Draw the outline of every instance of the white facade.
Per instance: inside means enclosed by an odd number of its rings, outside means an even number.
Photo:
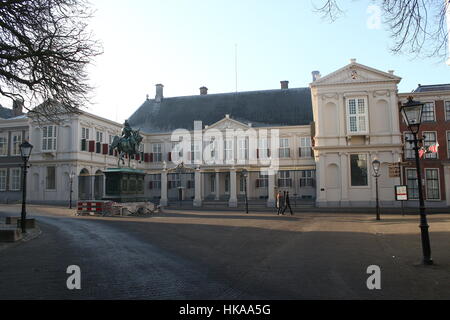
[[[358,206],[365,207],[374,205],[376,198],[375,180],[372,175],[372,161],[376,159],[381,160],[380,195],[380,201],[386,205],[395,206],[394,191],[394,186],[400,183],[399,178],[389,178],[388,168],[389,164],[401,161],[402,149],[402,143],[399,125],[399,115],[397,91],[397,86],[401,79],[391,72],[385,73],[359,64],[352,60],[350,64],[335,72],[312,83],[313,109],[316,127],[315,146],[315,152],[318,177],[317,206]]]

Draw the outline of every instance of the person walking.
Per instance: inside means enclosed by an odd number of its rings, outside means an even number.
[[[276,196],[276,206],[278,210],[277,215],[280,215],[283,208],[282,205],[283,201],[283,197],[281,193],[281,191],[278,191],[277,195]]]
[[[282,214],[284,215],[287,208],[289,207],[290,213],[292,216],[293,214],[293,212],[290,204],[289,191],[287,191],[285,196],[284,203],[284,208]]]

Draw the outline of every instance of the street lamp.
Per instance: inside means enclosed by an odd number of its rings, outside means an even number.
[[[375,159],[372,163],[373,172],[374,172],[373,176],[375,177],[376,183],[376,220],[379,221],[381,220],[380,215],[379,196],[378,178],[380,177],[379,170],[380,170],[380,166],[381,164],[379,160]]]
[[[22,185],[23,191],[22,204],[21,221],[21,225],[22,233],[26,233],[26,192],[27,186],[26,184],[27,180],[26,178],[29,158],[31,154],[33,147],[28,141],[25,141],[19,146],[22,159],[24,163],[23,166],[23,181]]]
[[[413,97],[409,97],[407,103],[402,106],[401,111],[405,121],[413,136],[413,140],[406,139],[407,142],[414,143],[414,146],[416,165],[420,206],[420,224],[423,254],[423,261],[425,265],[432,265],[433,261],[431,257],[431,250],[429,234],[428,230],[429,226],[427,222],[427,217],[425,211],[425,205],[423,193],[422,177],[419,154],[419,144],[424,140],[417,137],[422,119],[422,112],[424,104],[418,101],[414,101]]]
[[[72,209],[72,201],[73,185],[73,179],[75,178],[75,174],[76,173],[72,172],[69,174],[70,184],[70,199],[69,208]]]
[[[241,178],[245,179],[244,180],[244,187],[245,199],[246,211],[247,215],[249,213],[248,204],[247,186],[247,182],[248,172],[246,169],[243,169],[241,173]]]

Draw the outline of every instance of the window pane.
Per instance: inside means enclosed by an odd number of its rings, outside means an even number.
[[[407,176],[407,180],[408,194],[409,199],[418,199],[419,197],[419,193],[417,177],[417,173],[416,169],[407,169],[406,172]]]
[[[439,200],[440,198],[439,177],[439,171],[436,169],[427,169],[426,172],[426,179],[427,199],[430,200]]]
[[[367,165],[367,156],[365,155],[352,155],[350,156],[351,162],[351,178],[352,186],[368,186]]]

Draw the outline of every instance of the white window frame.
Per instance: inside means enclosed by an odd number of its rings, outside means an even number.
[[[413,138],[413,134],[410,132],[404,132],[404,156],[405,160],[415,160],[416,157],[415,156],[414,143],[407,142],[407,140],[408,138],[411,142]],[[410,152],[412,153],[412,157],[408,157],[408,153]]]
[[[48,125],[42,127],[41,134],[42,148],[42,152],[56,152],[57,150],[57,127],[54,125]],[[51,128],[51,137],[49,134],[49,128]],[[48,148],[49,142],[51,146],[51,148]]]
[[[82,127],[81,130],[81,139],[89,140],[90,138],[90,128],[84,127]]]
[[[300,137],[300,145],[301,153],[300,158],[312,158],[312,141],[311,137]]]
[[[7,189],[7,170],[6,168],[4,169],[0,169],[0,191],[6,191]]]
[[[439,153],[428,153],[426,154],[425,154],[424,158],[427,159],[435,160],[439,159]],[[435,140],[434,140],[436,144],[438,141],[438,136],[436,131],[424,131],[423,130],[422,135],[426,137],[428,136],[426,135],[431,133],[434,134]],[[428,147],[432,145],[425,145],[425,140],[424,138],[423,145],[424,147]]]
[[[225,139],[224,142],[224,151],[225,151],[224,155],[225,161],[229,162],[230,161],[234,161],[234,140],[232,139]]]
[[[409,200],[419,200],[419,195],[418,193],[419,191],[417,175],[417,169],[413,168],[406,168],[405,172],[405,176],[406,184],[408,188],[408,194]],[[408,176],[409,178],[408,172],[410,171],[415,173],[414,174],[416,177],[415,181],[416,179],[417,183],[416,182],[417,190],[417,197],[413,197],[409,191],[410,189],[409,190],[408,180],[409,182]]]
[[[22,182],[21,179],[21,169],[19,168],[11,168],[10,171],[10,185],[9,190],[12,191],[20,191]],[[17,173],[18,171],[18,175],[17,176],[13,173]],[[17,178],[17,181],[14,181],[15,178]]]
[[[4,141],[3,147],[0,148],[0,157],[4,157],[8,156],[8,146],[9,148],[8,134],[0,134],[0,139],[3,139]]]
[[[426,199],[428,201],[441,201],[442,195],[441,189],[440,172],[439,168],[425,168],[425,181]],[[437,179],[438,187],[437,189],[440,197],[431,199],[429,197],[428,187],[428,183],[427,172],[430,171],[437,171]]]
[[[359,96],[350,97],[346,98],[347,125],[347,131],[349,135],[367,135],[369,132],[369,108],[368,101],[367,97]],[[360,100],[364,102],[364,113],[360,112],[360,108],[359,104]],[[352,113],[351,107],[350,105],[351,101],[355,101],[355,113]],[[352,130],[352,118],[356,118],[356,130]],[[362,125],[362,121],[363,121],[365,128],[361,129]]]
[[[284,138],[280,138],[279,154],[279,158],[283,158],[286,159],[291,157],[290,140],[288,137],[282,137]]]
[[[104,135],[104,133],[102,131],[98,130],[96,130],[96,142],[99,143],[97,142],[103,143]]]
[[[434,101],[430,101],[426,102],[423,102],[424,104],[422,116],[422,122],[436,122],[436,106]],[[433,107],[433,120],[426,120],[424,119],[425,111],[424,113],[426,105],[432,105]]]
[[[153,162],[161,162],[163,161],[162,152],[162,143],[153,143],[152,146]]]
[[[249,142],[248,138],[242,138],[238,139],[238,145],[239,149],[238,160],[243,161],[248,160],[249,158]]]
[[[20,145],[22,144],[23,140],[23,136],[21,131],[11,132],[11,156],[19,156],[21,155],[20,150]],[[20,137],[16,142],[15,139],[16,137]]]

